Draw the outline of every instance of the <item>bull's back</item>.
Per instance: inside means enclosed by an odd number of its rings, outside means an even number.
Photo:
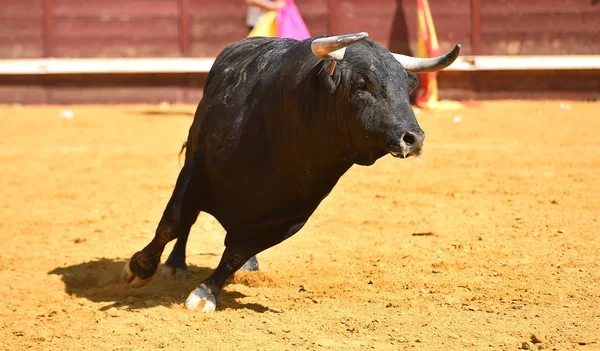
[[[193,141],[206,156],[217,159],[221,163],[231,163],[230,158],[236,156],[244,159],[253,158],[254,154],[264,151],[261,146],[267,141],[268,136],[264,134],[264,119],[260,110],[265,108],[265,104],[274,103],[274,99],[269,96],[268,90],[275,80],[280,66],[281,58],[297,41],[277,38],[248,38],[230,45],[218,55],[208,75],[204,90],[203,98],[199,105],[189,137],[197,140]]]
[[[280,68],[282,57],[299,42],[289,39],[256,37],[248,38],[230,45],[223,50],[217,57],[209,73],[203,94],[212,100],[216,99],[226,102],[230,102],[233,94],[246,99],[258,85],[272,81]]]
[[[228,193],[255,195],[257,190],[269,181],[264,173],[272,177],[273,162],[273,141],[266,131],[264,110],[269,108],[269,104],[274,104],[276,99],[268,93],[276,79],[282,58],[292,46],[299,44],[295,40],[275,38],[249,38],[226,47],[216,59],[207,79],[202,100],[199,105],[188,138],[188,150],[187,157],[202,162],[205,166],[210,187],[219,193],[214,196],[227,197]]]

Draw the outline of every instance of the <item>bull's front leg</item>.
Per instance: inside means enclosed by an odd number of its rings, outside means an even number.
[[[260,235],[257,235],[256,228],[249,229],[249,232],[253,232],[254,236],[248,236],[243,233],[237,232],[228,232],[225,240],[226,248],[219,264],[213,273],[206,279],[198,285],[196,289],[192,291],[186,300],[185,305],[187,309],[194,310],[203,304],[202,308],[202,312],[213,312],[216,308],[217,297],[227,279],[231,276],[238,270],[244,267],[253,270],[258,270],[258,262],[255,255],[273,246],[290,237],[301,229],[306,222],[307,218],[303,218],[299,221],[284,221],[279,224],[271,224],[265,227],[260,230]]]
[[[253,264],[252,259],[256,260],[255,255],[269,247],[267,246],[257,246],[240,243],[240,244],[226,248],[222,256],[220,263],[212,274],[198,285],[196,289],[192,291],[186,300],[185,305],[188,310],[194,310],[203,304],[202,308],[202,312],[208,313],[213,312],[216,308],[216,303],[218,295],[227,279],[246,264]],[[258,261],[255,261],[257,268],[252,270],[258,270]]]
[[[136,288],[143,286],[149,282],[155,273],[160,262],[161,255],[166,244],[177,237],[175,230],[169,224],[159,226],[153,239],[144,249],[134,254],[126,263],[122,271],[121,284],[122,290],[130,286]]]
[[[194,162],[188,162],[181,170],[172,196],[164,212],[153,239],[146,247],[132,256],[130,260],[124,266],[121,277],[121,286],[123,290],[129,287],[141,287],[149,282],[157,270],[161,256],[166,244],[174,239],[187,236],[191,227],[195,222],[200,211],[200,201],[198,187],[202,185],[200,170]],[[185,241],[183,247],[185,248]]]

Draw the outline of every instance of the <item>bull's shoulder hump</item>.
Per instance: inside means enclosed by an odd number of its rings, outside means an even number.
[[[276,60],[300,42],[290,39],[259,37],[254,37],[252,38],[247,38],[229,45],[218,55],[215,61],[215,65],[220,65],[225,64],[229,66],[243,67],[247,62],[259,59],[267,60],[271,59]]]

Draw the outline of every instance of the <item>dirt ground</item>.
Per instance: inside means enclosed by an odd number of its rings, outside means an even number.
[[[217,312],[210,315],[187,311],[182,304],[189,293],[217,264],[223,249],[223,229],[210,215],[202,214],[193,228],[188,248],[189,279],[180,281],[157,277],[146,287],[121,293],[116,283],[125,260],[151,240],[156,225],[170,195],[179,169],[177,154],[190,126],[195,106],[140,106],[0,107],[0,350],[294,350],[386,350],[409,349],[437,350],[490,349],[600,350],[600,103],[549,101],[545,102],[487,102],[455,110],[421,112],[416,115],[427,135],[422,162],[384,157],[371,167],[352,167],[298,235],[259,255],[262,272],[237,275],[219,297]],[[60,111],[67,108],[74,114],[70,116]]]

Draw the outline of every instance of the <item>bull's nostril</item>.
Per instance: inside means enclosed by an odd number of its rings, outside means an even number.
[[[418,142],[418,137],[414,134],[410,132],[408,132],[403,135],[402,139],[407,146],[412,147]]]

